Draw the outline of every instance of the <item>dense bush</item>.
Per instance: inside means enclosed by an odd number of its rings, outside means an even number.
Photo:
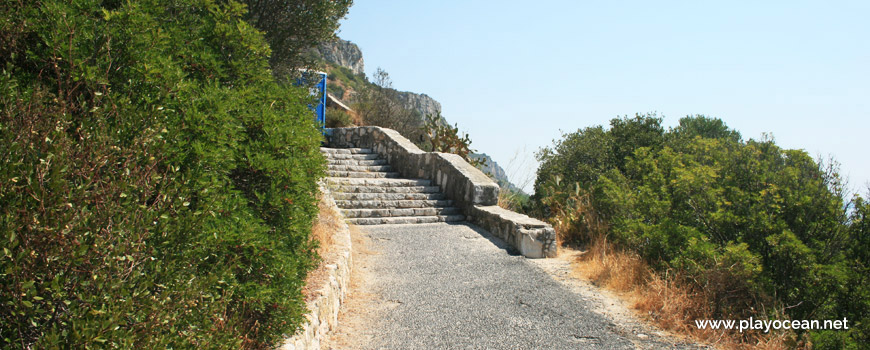
[[[677,274],[707,296],[716,318],[779,317],[773,312],[785,312],[791,319],[849,319],[850,331],[811,332],[811,339],[818,349],[852,347],[869,342],[870,318],[868,300],[868,235],[865,220],[867,205],[859,196],[849,202],[835,166],[816,162],[802,150],[784,150],[769,139],[743,141],[738,132],[731,130],[720,120],[701,116],[682,118],[678,127],[665,132],[658,117],[642,114],[632,118],[613,119],[610,130],[595,126],[566,135],[552,147],[538,153],[541,164],[534,197],[541,214],[556,224],[565,239],[583,242],[604,236],[621,247],[636,252],[658,270]]]
[[[332,94],[338,98],[348,102],[352,101],[357,93],[365,91],[370,84],[364,74],[354,74],[350,69],[325,62],[320,63],[325,65],[328,76],[328,82],[327,86],[328,92]]]
[[[248,10],[244,18],[255,27],[263,32],[266,39],[273,49],[273,53],[270,58],[273,68],[278,76],[284,77],[288,74],[294,74],[296,69],[304,66],[313,67],[314,60],[306,53],[315,45],[321,42],[335,38],[335,33],[339,26],[339,20],[344,17],[353,0],[242,0],[247,6]]]
[[[332,107],[328,107],[326,110],[325,123],[326,128],[332,128],[349,127],[354,125],[353,119],[350,114],[346,111],[338,108]]]
[[[388,73],[382,69],[378,68],[371,83],[365,84],[363,89],[354,96],[352,107],[356,112],[363,124],[388,128],[395,130],[419,146],[426,139],[422,127],[422,118],[417,111],[404,105],[397,90],[393,89],[391,80]]]
[[[90,0],[5,1],[0,7],[0,214],[0,341],[4,348],[268,348],[298,325],[302,314],[301,282],[316,260],[308,237],[315,212],[316,179],[324,173],[324,162],[317,149],[320,139],[305,90],[276,84],[268,66],[269,49],[259,32],[241,20],[245,8],[235,2],[208,0],[149,0],[130,2]]]

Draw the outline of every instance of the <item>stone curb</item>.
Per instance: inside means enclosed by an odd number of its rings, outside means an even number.
[[[339,221],[339,229],[334,236],[334,243],[339,252],[339,256],[336,262],[326,265],[327,273],[327,283],[317,291],[317,297],[307,303],[308,312],[305,316],[305,321],[298,332],[292,337],[285,339],[277,349],[282,350],[307,350],[320,349],[322,338],[338,326],[338,316],[341,305],[344,301],[350,287],[350,275],[352,268],[352,244],[349,229],[325,183],[321,181],[319,186],[328,210],[332,210]]]

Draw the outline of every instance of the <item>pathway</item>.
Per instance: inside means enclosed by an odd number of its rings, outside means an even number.
[[[335,349],[629,349],[688,348],[657,336],[637,335],[595,312],[591,303],[553,279],[539,267],[522,256],[514,255],[505,243],[472,225],[444,223],[406,225],[381,225],[360,227],[369,242],[368,247],[372,252],[355,255],[356,283],[350,297],[349,310],[341,315],[339,328],[327,345]]]

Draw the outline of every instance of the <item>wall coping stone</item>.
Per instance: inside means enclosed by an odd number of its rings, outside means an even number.
[[[541,228],[548,227],[549,224],[537,219],[497,206],[486,206],[479,209],[488,211],[498,216],[504,220],[511,221],[523,226],[526,228]]]

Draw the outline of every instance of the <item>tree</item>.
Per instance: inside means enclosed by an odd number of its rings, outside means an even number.
[[[313,61],[304,57],[307,51],[321,42],[335,38],[335,33],[339,26],[339,20],[343,18],[352,4],[352,0],[245,0],[248,10],[245,19],[255,27],[263,32],[272,50],[272,55],[270,60],[274,73],[281,77],[291,73],[298,68],[312,65]]]
[[[537,154],[541,163],[536,184],[535,202],[546,208],[539,213],[556,226],[560,237],[582,242],[595,242],[595,234],[623,249],[639,254],[652,268],[678,276],[689,288],[704,295],[714,313],[722,318],[779,317],[770,311],[766,314],[753,310],[777,310],[793,319],[836,319],[848,317],[855,327],[847,332],[813,331],[808,338],[820,349],[854,348],[867,342],[868,297],[867,203],[858,196],[849,202],[835,162],[815,160],[803,151],[782,149],[770,138],[744,141],[720,119],[697,116],[682,118],[679,126],[665,132],[658,117],[638,115],[634,118],[613,118],[610,130],[592,126],[567,135]]]
[[[364,90],[356,97],[355,110],[364,124],[392,128],[419,146],[425,142],[425,135],[421,129],[420,118],[416,111],[405,108],[399,101],[398,92],[393,88],[389,73],[379,67],[374,74],[371,84],[367,84]]]
[[[671,136],[685,139],[691,139],[698,136],[705,138],[716,139],[726,139],[734,142],[741,140],[741,136],[739,132],[728,127],[721,119],[708,117],[703,115],[682,117],[679,121],[679,126],[670,131]]]
[[[231,0],[143,0],[139,1],[39,0],[2,2],[0,10],[0,224],[0,347],[25,349],[78,348],[195,348],[212,349],[269,348],[299,326],[306,308],[299,288],[317,259],[308,236],[316,213],[317,180],[325,173],[325,161],[318,151],[321,137],[308,106],[307,90],[277,83],[269,70],[269,48],[261,33],[242,19],[244,5]]]
[[[657,117],[655,113],[648,114],[636,114],[634,118],[625,117],[612,119],[610,122],[611,127],[608,133],[612,139],[611,145],[614,162],[619,169],[624,170],[624,165],[626,158],[632,155],[636,149],[644,147],[649,147],[653,149],[659,149],[663,143],[664,128],[661,125],[662,119]]]

